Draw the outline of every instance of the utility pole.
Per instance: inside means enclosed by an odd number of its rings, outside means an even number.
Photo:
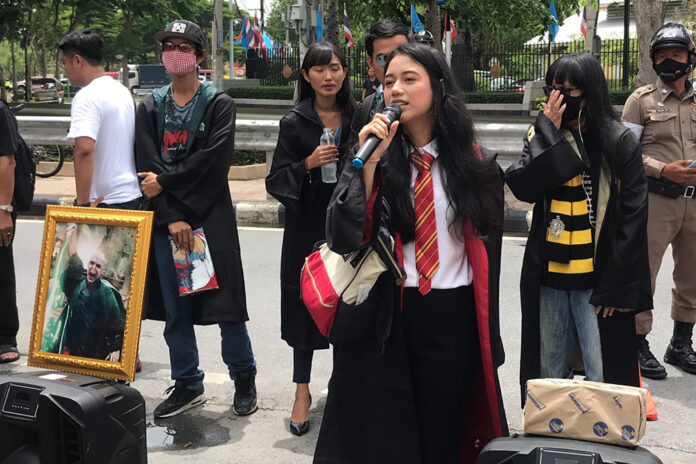
[[[214,0],[214,17],[212,31],[213,47],[212,45],[213,57],[213,64],[214,68],[213,77],[213,84],[218,90],[223,90],[224,58],[223,59],[224,49],[224,39],[223,16],[223,0]]]
[[[265,27],[264,12],[264,0],[260,0],[260,6],[261,18],[261,22],[260,27],[261,25],[261,31],[263,32]]]
[[[594,47],[594,39],[596,35],[598,15],[598,11],[589,2],[585,8],[586,22],[586,28],[585,51],[591,53],[595,52]]]
[[[624,0],[624,26],[623,61],[622,89],[629,89],[629,83],[630,57],[629,52],[630,38],[629,34],[630,22],[630,0]]]

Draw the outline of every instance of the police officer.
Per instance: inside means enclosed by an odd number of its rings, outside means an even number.
[[[426,30],[422,30],[414,34],[414,42],[433,47],[434,43],[434,39],[431,32]]]
[[[696,95],[688,78],[696,60],[694,45],[690,34],[683,25],[668,22],[658,30],[651,41],[650,54],[654,69],[659,77],[656,83],[637,88],[627,100],[622,117],[624,123],[640,135],[645,170],[649,181],[649,205],[648,238],[653,294],[657,275],[667,246],[671,244],[674,260],[672,303],[671,315],[674,322],[673,336],[664,356],[664,361],[677,366],[689,373],[696,374],[696,354],[692,348],[692,334],[696,316],[696,216],[696,168],[688,167],[696,156]],[[636,316],[636,331],[639,337],[638,355],[643,376],[654,379],[666,378],[667,371],[651,352],[646,337],[652,327],[652,311],[643,311]]]

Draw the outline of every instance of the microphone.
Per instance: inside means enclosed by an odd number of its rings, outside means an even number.
[[[359,149],[352,161],[352,163],[357,169],[361,169],[373,153],[374,151],[382,140],[373,134],[370,134],[367,139]],[[396,103],[394,103],[385,108],[382,113],[387,116],[387,126],[390,127],[393,122],[399,120],[402,112],[400,105]]]

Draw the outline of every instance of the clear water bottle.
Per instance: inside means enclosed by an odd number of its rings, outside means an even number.
[[[321,166],[321,175],[323,183],[337,183],[337,162],[332,162]],[[324,128],[323,133],[320,139],[320,145],[335,145],[335,140],[333,132],[330,128]]]

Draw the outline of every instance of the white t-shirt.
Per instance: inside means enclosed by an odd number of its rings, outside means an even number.
[[[89,137],[95,141],[94,154],[94,168],[89,201],[94,201],[100,196],[104,196],[103,203],[112,204],[127,202],[142,196],[139,186],[135,165],[134,148],[135,116],[134,104],[128,89],[110,76],[102,76],[93,80],[76,94],[71,104],[71,122],[68,137],[73,140],[79,137]]]
[[[472,284],[473,279],[473,272],[465,250],[465,244],[449,226],[453,218],[454,212],[449,204],[442,180],[441,166],[437,159],[438,151],[436,142],[433,141],[424,147],[415,149],[420,153],[429,153],[435,157],[431,170],[433,185],[439,261],[440,266],[431,279],[432,289],[450,289]],[[404,269],[407,275],[405,287],[418,287],[419,281],[416,263],[415,240],[403,245]],[[416,167],[411,162],[411,188],[413,192],[418,171]]]

